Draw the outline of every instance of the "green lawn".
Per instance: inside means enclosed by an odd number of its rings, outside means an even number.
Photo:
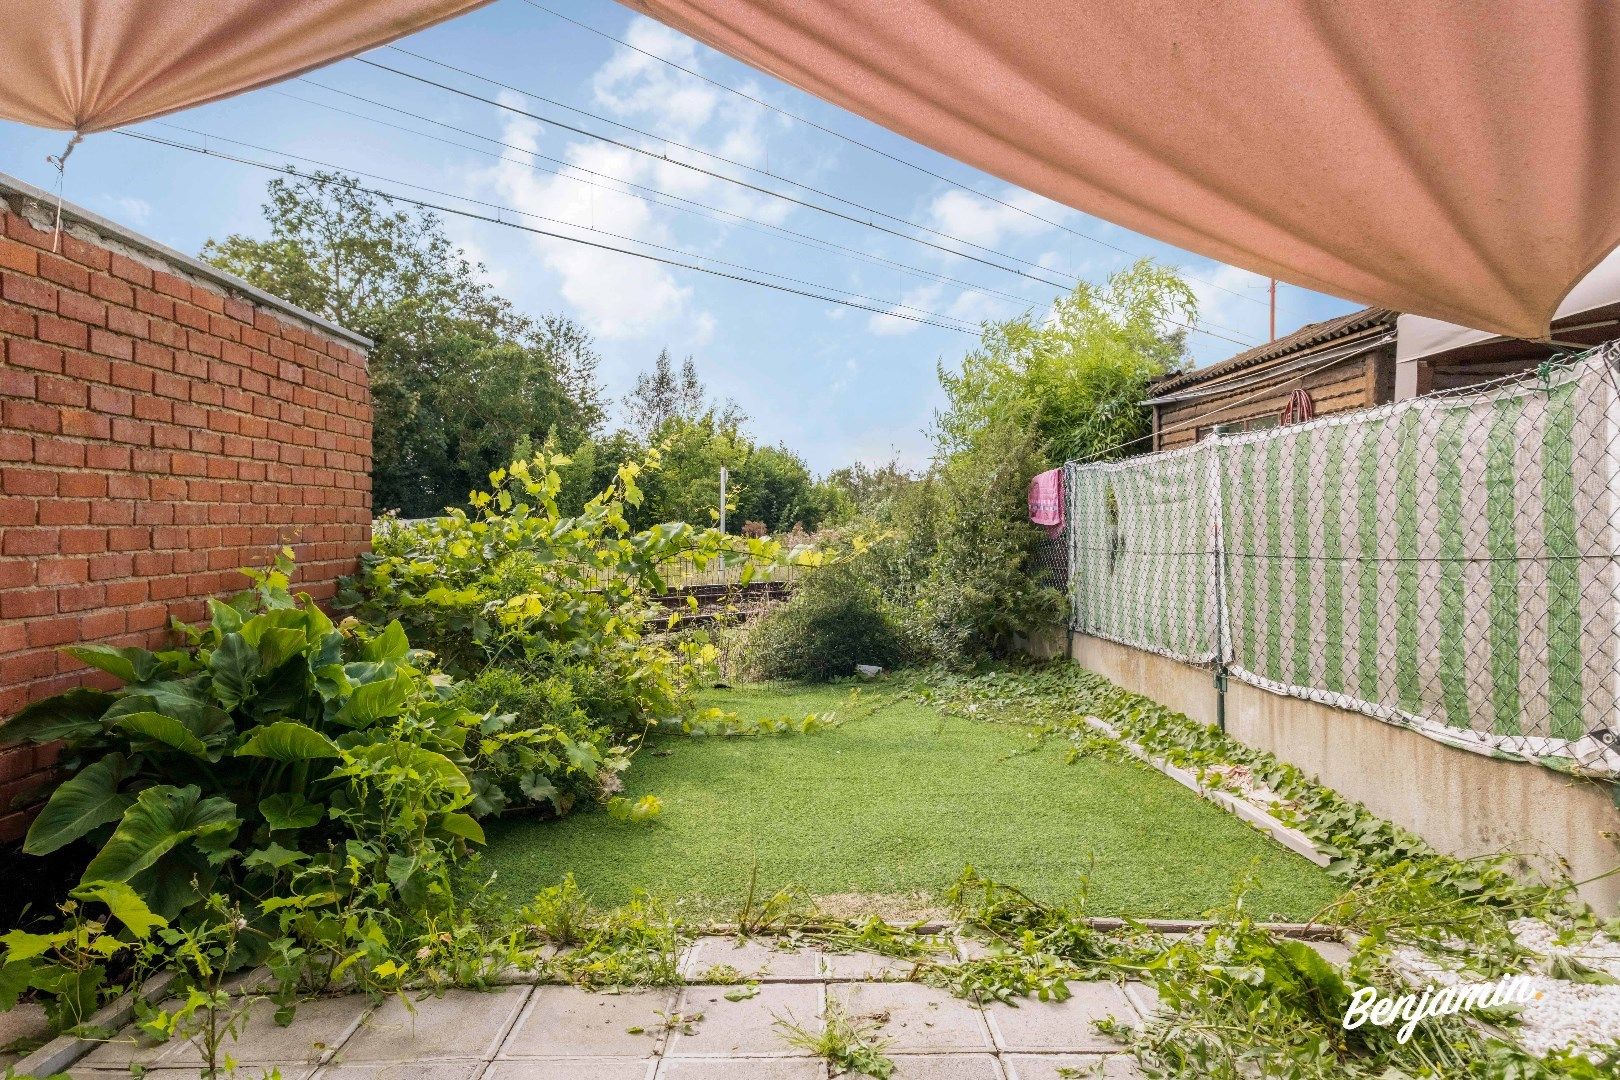
[[[748,738],[656,738],[638,755],[628,777],[626,795],[656,794],[665,805],[654,824],[620,823],[593,809],[556,822],[520,818],[496,823],[489,831],[488,865],[499,873],[496,886],[517,902],[570,871],[598,904],[619,904],[638,889],[685,902],[692,917],[723,919],[736,913],[757,858],[761,890],[794,885],[852,912],[926,908],[967,864],[1045,899],[1068,896],[1089,864],[1091,913],[1150,917],[1190,917],[1224,901],[1236,880],[1251,872],[1257,883],[1249,909],[1262,917],[1305,919],[1338,891],[1321,870],[1163,776],[1147,769],[1087,759],[1068,766],[1056,741],[1030,754],[1024,729],[956,717],[867,688],[862,698],[893,701],[878,711],[849,703],[847,688],[767,686],[713,693],[707,702],[759,717],[833,712],[848,720],[842,727],[810,735]]]

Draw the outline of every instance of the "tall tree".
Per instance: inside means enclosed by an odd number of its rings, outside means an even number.
[[[330,172],[309,176],[273,179],[263,209],[270,232],[267,240],[238,234],[205,243],[202,257],[248,281],[374,340],[369,366],[374,411],[373,492],[377,509],[397,508],[408,516],[434,513],[464,498],[524,435],[537,442],[551,435],[565,448],[579,443],[600,425],[604,407],[595,372],[598,358],[588,333],[560,315],[531,321],[486,285],[483,270],[452,244],[435,215],[397,210],[389,200],[362,190],[353,178]]]
[[[647,442],[654,441],[672,421],[695,422],[707,413],[713,413],[717,422],[734,428],[748,419],[733,401],[712,402],[698,374],[693,356],[687,355],[677,373],[667,347],[660,351],[652,369],[638,375],[633,390],[622,398],[626,422],[631,433]]]
[[[1166,319],[1189,324],[1196,316],[1196,297],[1176,271],[1144,259],[1097,284],[1082,282],[1040,321],[1031,315],[985,325],[979,347],[965,357],[959,373],[940,368],[939,376],[948,404],[936,417],[936,438],[945,457],[978,450],[1016,427],[1033,428],[1040,436],[1036,452],[1051,465],[1071,458],[1134,452],[1149,429],[1149,416],[1142,404],[1150,382],[1186,364],[1185,330],[1166,331]]]

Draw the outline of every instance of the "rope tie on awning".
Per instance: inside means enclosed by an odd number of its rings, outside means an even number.
[[[76,131],[68,142],[63,152],[59,155],[47,155],[46,161],[56,169],[58,174],[56,186],[56,202],[52,253],[57,253],[60,247],[62,212],[64,197],[65,173],[66,164],[74,149],[83,140],[83,134]]]

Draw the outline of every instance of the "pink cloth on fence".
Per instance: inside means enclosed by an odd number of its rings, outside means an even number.
[[[1064,495],[1062,469],[1054,469],[1035,475],[1030,482],[1028,500],[1030,520],[1036,524],[1046,526],[1048,533],[1055,536],[1061,531],[1064,521]]]

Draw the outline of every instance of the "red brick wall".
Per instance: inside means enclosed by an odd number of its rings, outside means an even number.
[[[207,597],[241,588],[237,567],[265,563],[279,544],[292,543],[299,561],[298,587],[325,599],[369,544],[371,416],[364,354],[357,345],[215,281],[80,224],[64,232],[53,254],[53,233],[30,223],[16,200],[0,203],[0,709],[0,720],[30,701],[99,676],[58,650],[65,644],[91,641],[152,646],[165,642],[168,615],[198,620]],[[19,838],[50,775],[54,749],[0,751],[0,844]]]

